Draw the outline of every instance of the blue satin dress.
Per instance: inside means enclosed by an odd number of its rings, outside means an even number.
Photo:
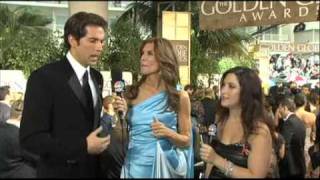
[[[194,170],[193,171],[194,160],[192,144],[186,148],[179,148],[172,144],[168,139],[164,138],[157,139],[153,134],[151,127],[154,117],[171,129],[177,132],[177,114],[172,111],[167,111],[167,95],[165,91],[161,91],[161,92],[140,103],[133,106],[128,113],[130,129],[128,149],[123,167],[122,166],[121,178],[193,178]]]

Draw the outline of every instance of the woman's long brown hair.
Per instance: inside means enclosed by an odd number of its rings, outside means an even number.
[[[224,80],[228,74],[232,74],[236,75],[240,85],[240,95],[241,113],[242,125],[244,129],[244,138],[246,141],[251,134],[256,134],[259,127],[259,121],[267,125],[272,135],[272,130],[273,130],[271,121],[267,119],[263,99],[263,93],[260,79],[256,72],[251,69],[246,67],[242,67],[238,66],[228,70],[222,75],[221,84],[222,85]],[[218,118],[218,122],[222,124],[226,121],[229,115],[229,109],[221,106],[221,99],[220,99],[217,107],[218,109],[217,114]]]
[[[140,47],[140,56],[142,55],[142,51],[145,45],[149,43],[154,43],[154,48],[155,56],[160,65],[160,80],[164,80],[166,90],[168,94],[168,107],[172,109],[173,111],[178,112],[180,107],[179,106],[180,99],[178,91],[176,87],[179,82],[180,82],[179,77],[179,70],[177,57],[173,47],[169,40],[162,38],[151,38],[144,41]],[[131,100],[135,99],[138,95],[139,91],[139,87],[144,83],[147,77],[143,74],[141,78],[136,85],[129,86],[125,95],[127,99]]]

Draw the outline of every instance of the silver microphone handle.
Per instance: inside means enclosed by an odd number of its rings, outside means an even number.
[[[203,166],[205,165],[204,161],[201,161],[195,164],[194,163],[194,167]]]

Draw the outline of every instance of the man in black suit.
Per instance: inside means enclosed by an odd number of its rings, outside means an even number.
[[[103,127],[99,127],[102,107],[102,95],[103,79],[101,74],[89,66],[96,64],[104,46],[106,22],[103,18],[93,13],[80,12],[71,16],[67,21],[64,28],[64,41],[69,51],[65,57],[59,61],[44,66],[35,71],[30,75],[27,85],[23,115],[21,124],[20,141],[22,147],[31,152],[40,155],[40,159],[38,163],[37,174],[38,177],[64,177],[68,178],[85,177],[99,177],[99,154],[105,150],[110,142],[110,136],[104,137],[99,137]],[[116,107],[124,111],[126,106],[124,101],[118,99]]]
[[[10,87],[8,86],[0,86],[0,122],[4,122],[8,119],[10,118],[10,109],[11,111],[10,105],[8,99],[8,98],[10,91],[9,92]]]
[[[217,99],[214,99],[214,93],[212,89],[208,87],[209,88],[205,88],[205,92],[204,90],[205,96],[201,101],[202,104],[204,109],[204,125],[207,127],[209,127],[209,125],[213,124],[215,120],[216,107],[217,103]]]
[[[38,158],[32,154],[22,150],[19,143],[19,129],[21,120],[21,116],[23,108],[23,100],[17,100],[13,102],[11,107],[10,118],[4,122],[0,122],[0,178],[35,178],[36,176],[35,170],[36,164]]]
[[[295,110],[295,105],[293,99],[286,97],[279,101],[279,108],[278,106],[279,117],[282,118],[283,123],[281,125],[280,130],[280,134],[284,137],[285,141],[285,154],[284,158],[280,162],[279,167],[280,177],[282,178],[293,177],[297,177],[304,178],[306,171],[305,163],[304,150],[306,132],[305,127],[302,121],[293,113]]]

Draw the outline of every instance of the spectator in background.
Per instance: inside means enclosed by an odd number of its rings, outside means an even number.
[[[184,92],[185,91],[188,93],[189,97],[189,99],[191,99],[193,94],[194,90],[193,86],[191,84],[187,84],[184,88]]]
[[[215,85],[212,87],[213,91],[213,98],[216,100],[220,99],[219,98],[219,86]]]
[[[10,106],[8,98],[10,93],[10,87],[8,86],[1,86],[0,89],[0,122],[4,122],[8,119],[10,118]]]
[[[292,94],[295,95],[299,93],[300,91],[298,87],[296,82],[293,81],[289,83],[289,87]]]
[[[113,104],[115,100],[113,96],[108,96],[103,99],[104,114],[102,118],[102,124],[108,126],[108,131],[107,133],[111,135],[110,144],[109,146],[101,155],[100,161],[102,173],[102,177],[105,178],[117,179],[120,178],[121,170],[124,160],[127,148],[128,141],[127,136],[126,121],[120,122],[119,118],[113,107]]]
[[[194,118],[197,122],[197,124],[199,124],[203,125],[204,119],[204,109],[202,105],[201,101],[204,97],[204,89],[200,88],[196,88],[193,94],[191,101],[191,117]]]
[[[206,126],[204,124],[204,110],[203,106],[201,102],[204,96],[204,91],[202,88],[198,87],[194,90],[193,95],[190,99],[191,99],[191,118],[193,129],[193,131],[195,135],[193,141],[194,139],[194,154],[195,162],[197,162],[201,161],[199,150],[200,150],[201,136],[206,137],[202,134],[206,134],[207,130]],[[195,167],[195,177],[199,177],[199,174],[201,170],[201,168],[197,167]]]
[[[36,170],[35,172],[37,157],[31,154],[26,151],[22,150],[19,143],[19,132],[21,117],[23,106],[23,100],[16,100],[12,105],[11,109],[10,118],[5,122],[0,122],[0,178],[36,178]]]
[[[301,89],[301,91],[307,98],[311,92],[310,89],[310,85],[308,84],[304,84]]]
[[[264,103],[264,104],[266,111],[266,118],[270,121],[270,125],[272,125],[268,128],[272,128],[272,131],[270,132],[273,132],[272,137],[273,142],[272,143],[272,153],[270,165],[270,169],[268,173],[267,177],[272,178],[280,178],[279,169],[279,162],[282,158],[283,160],[285,149],[285,144],[284,139],[281,134],[280,134],[276,131],[278,124],[274,115],[272,111],[272,105],[271,107],[272,100],[270,97],[266,97]]]
[[[316,120],[316,124],[312,130],[312,139],[314,139],[314,145],[309,148],[308,152],[310,156],[311,162],[311,177],[314,178],[319,178],[320,176],[320,98],[319,94],[315,94],[314,97],[314,102],[316,109],[315,111],[317,115]]]
[[[302,121],[294,114],[295,108],[294,101],[290,98],[282,98],[279,103],[278,111],[279,115],[283,120],[283,122],[280,128],[280,134],[284,137],[285,141],[285,154],[284,159],[280,161],[279,168],[281,178],[296,177],[304,178],[306,171],[304,151],[305,140],[306,132],[305,127]]]
[[[204,125],[208,128],[209,125],[214,123],[215,120],[216,104],[217,103],[213,96],[214,96],[213,91],[211,88],[205,88],[204,91],[204,97],[201,101],[204,111],[203,121]]]
[[[314,113],[316,116],[317,114],[320,110],[319,108],[320,98],[320,92],[316,92],[316,90],[314,89],[312,90],[311,91],[308,97],[307,98],[307,102],[309,103],[310,107],[309,111],[307,110],[309,109],[305,109],[309,112]]]
[[[300,120],[302,120],[303,123],[306,129],[305,145],[304,147],[305,161],[307,170],[306,177],[310,177],[311,168],[310,159],[308,152],[308,150],[313,144],[314,143],[312,137],[312,129],[314,128],[316,119],[316,115],[314,113],[308,112],[305,109],[305,108],[307,101],[306,97],[302,93],[295,95],[294,101],[296,106],[296,110],[295,113]]]

